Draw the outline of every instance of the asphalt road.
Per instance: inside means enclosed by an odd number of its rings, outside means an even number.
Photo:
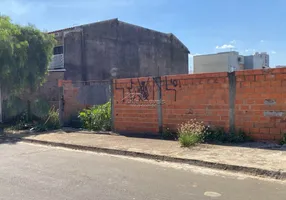
[[[34,145],[22,143],[15,144],[0,144],[0,199],[7,200],[100,200],[202,200],[212,199],[231,200],[286,200],[286,184],[273,181],[256,179],[239,175],[225,174],[219,172],[201,168],[187,167],[184,165],[179,165],[134,159],[108,155],[68,150],[64,149]]]

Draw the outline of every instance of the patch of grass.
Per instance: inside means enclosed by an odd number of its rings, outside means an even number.
[[[205,136],[207,132],[207,128],[204,124],[203,122],[199,122],[195,119],[192,119],[185,123],[183,123],[178,127],[179,141],[183,147],[189,147],[199,143],[202,143],[204,140],[204,136]]]
[[[183,147],[188,147],[193,146],[197,144],[202,142],[201,139],[201,137],[197,135],[193,134],[187,134],[189,135],[185,134],[187,135],[182,135],[179,137],[179,141]]]

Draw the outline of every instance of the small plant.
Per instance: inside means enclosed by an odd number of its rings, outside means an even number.
[[[60,128],[60,123],[59,114],[58,110],[55,110],[55,108],[52,108],[48,113],[48,117],[44,125],[46,126],[48,130],[55,130]]]
[[[280,143],[282,145],[286,145],[286,134],[285,132]]]
[[[205,136],[207,132],[207,128],[204,124],[203,122],[199,122],[195,119],[191,119],[191,120],[185,123],[183,123],[179,126],[178,131],[179,136],[179,140],[182,146],[187,147],[189,147],[196,144],[201,143],[204,141],[204,136]]]
[[[89,130],[96,131],[101,131],[99,130],[107,131],[111,130],[111,101],[110,101],[105,104],[97,106],[94,106],[89,109],[85,109],[79,113],[79,117],[83,125],[83,127]]]
[[[178,134],[172,132],[170,129],[171,128],[165,128],[162,133],[162,138],[166,140],[176,140],[177,139],[176,135]]]
[[[36,126],[35,128],[34,126],[35,131],[39,132],[51,130],[55,130],[60,128],[60,123],[59,114],[58,109],[57,111],[54,107],[50,109],[47,115],[45,120],[41,120]]]
[[[204,137],[206,142],[215,143],[241,143],[249,141],[251,141],[251,139],[241,130],[237,131],[239,132],[230,133],[226,133],[223,128],[217,128],[210,130],[206,133]]]

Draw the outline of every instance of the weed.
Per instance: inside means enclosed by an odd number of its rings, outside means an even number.
[[[39,132],[51,130],[55,130],[60,128],[60,122],[58,109],[57,111],[53,106],[49,111],[47,115],[45,120],[42,120],[37,123],[37,124],[33,129],[37,132]]]
[[[79,113],[79,117],[84,127],[85,128],[89,130],[98,131],[100,130],[107,131],[111,130],[111,101],[110,101],[105,104],[97,106],[94,106],[89,109],[85,109]]]
[[[179,140],[182,146],[184,147],[188,147],[193,146],[199,143],[201,143],[201,138],[197,135],[193,134],[189,134],[187,135],[181,135],[179,138]]]
[[[226,133],[223,128],[217,128],[210,130],[206,133],[204,137],[206,142],[215,143],[241,143],[249,141],[251,141],[251,139],[241,130],[237,131],[239,132],[230,133]]]
[[[183,123],[178,127],[179,140],[182,146],[187,147],[194,145],[198,143],[202,143],[204,141],[204,137],[207,132],[207,128],[204,124],[203,122],[199,122],[195,119],[192,119],[185,123]]]

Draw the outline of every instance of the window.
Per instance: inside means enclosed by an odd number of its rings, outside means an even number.
[[[63,46],[56,46],[58,47],[54,47],[54,55],[63,54]]]

